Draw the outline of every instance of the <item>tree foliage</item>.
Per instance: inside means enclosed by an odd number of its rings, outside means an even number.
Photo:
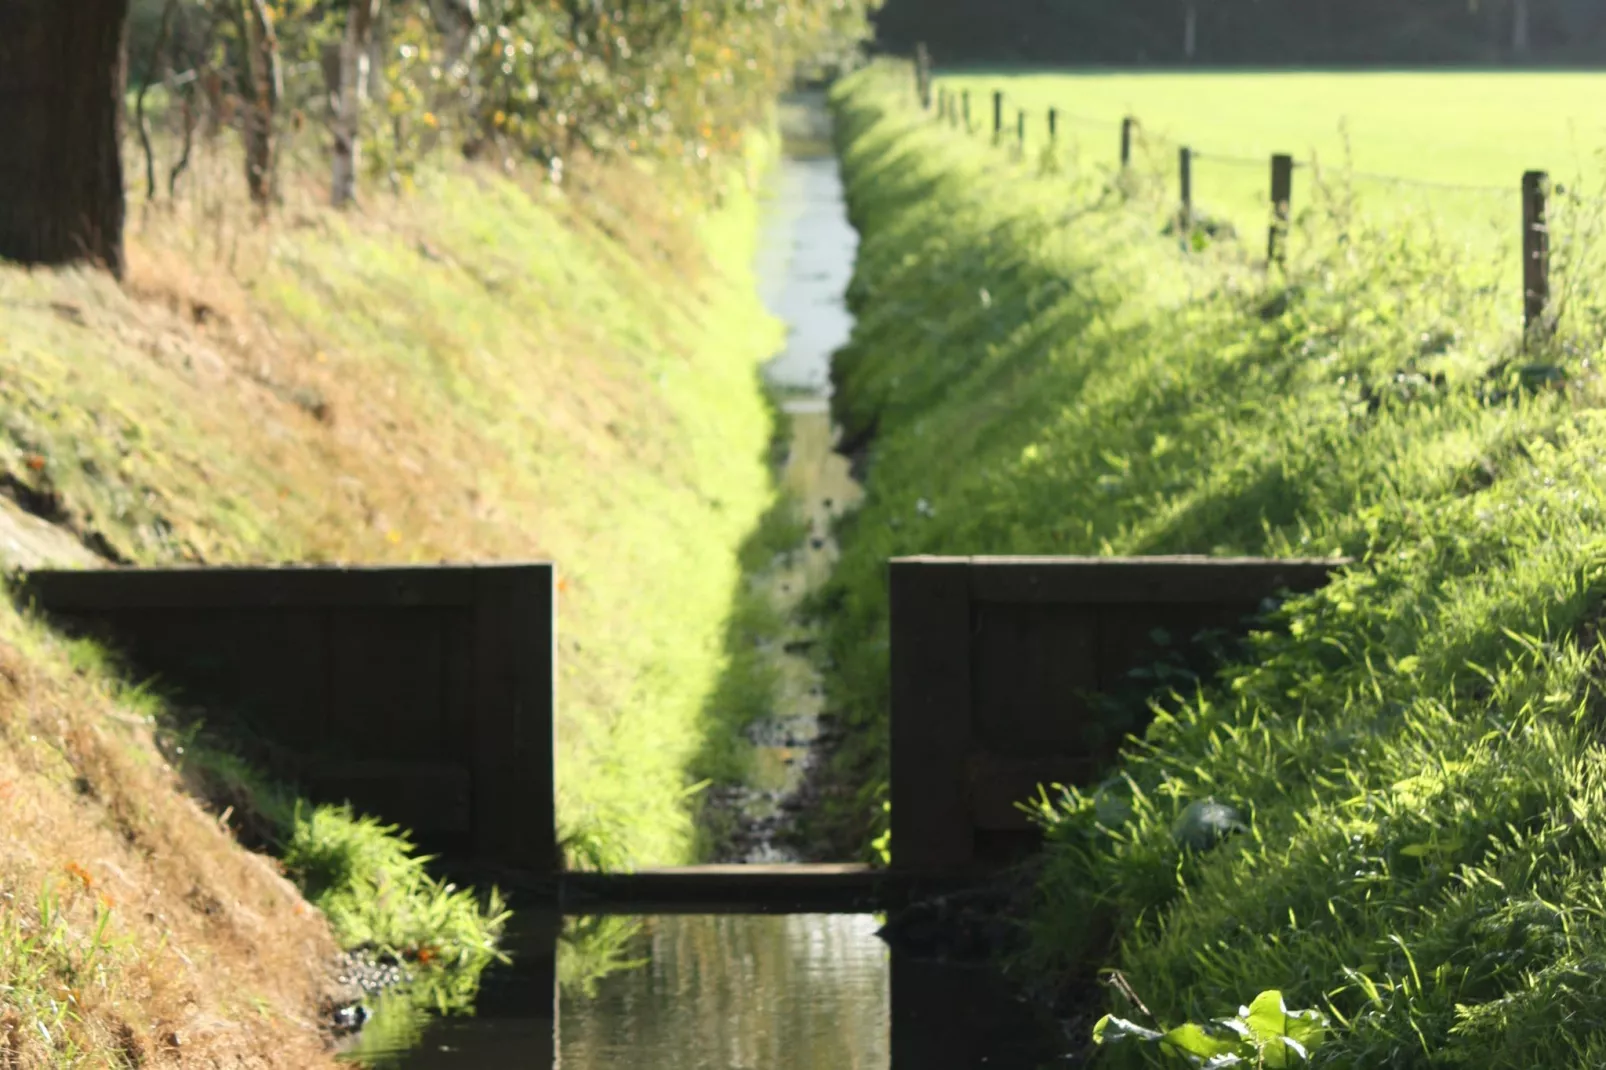
[[[372,167],[395,172],[442,144],[540,159],[559,173],[571,152],[648,154],[699,163],[739,149],[744,131],[761,118],[771,99],[795,77],[846,64],[870,33],[869,14],[882,0],[385,0],[376,30],[366,153]],[[284,112],[319,121],[331,113],[330,57],[342,38],[349,8],[345,0],[277,0],[269,5],[288,82]],[[214,70],[241,100],[252,99],[237,0],[184,0],[165,67]],[[152,51],[163,0],[136,0],[132,38],[136,58]],[[136,61],[134,78],[162,78],[162,70]]]
[[[1597,62],[1606,36],[1606,8],[1596,0],[1526,0],[1529,48],[1521,57],[1515,47],[1517,0],[1039,0],[1033,3],[988,0],[888,0],[876,21],[882,46],[906,52],[920,39],[929,42],[940,62],[1015,60],[1045,63],[1171,64],[1183,62],[1187,8],[1197,8],[1195,63],[1261,65],[1503,62],[1513,59],[1538,62]]]

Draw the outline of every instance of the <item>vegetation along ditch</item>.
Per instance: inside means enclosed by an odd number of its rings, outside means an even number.
[[[1606,426],[1600,419],[1606,193],[1598,160],[1581,151],[1598,74],[950,72],[922,109],[907,64],[860,65],[873,0],[560,4],[536,0],[90,0],[19,5],[0,42],[0,566],[559,562],[558,831],[567,868],[889,857],[887,558],[915,554],[1346,557],[1326,589],[1284,601],[1210,672],[1165,660],[1135,682],[1153,721],[1099,778],[1020,800],[1045,830],[1043,854],[986,888],[880,918],[561,918],[448,877],[381,816],[313,802],[230,717],[7,599],[0,620],[0,1067],[457,1066],[518,1062],[806,1067],[965,1060],[1037,1065],[973,1011],[1001,964],[1047,1032],[1053,1060],[1107,1065],[1592,1066],[1606,1063],[1606,750],[1600,745]],[[1518,172],[1548,166],[1549,293],[1524,293]],[[1287,231],[1268,243],[1264,160],[1275,151],[1295,189]],[[1181,5],[1187,57],[1240,15]],[[1598,30],[1574,0],[1536,1],[1535,42],[1556,55],[1560,8]],[[1351,93],[1353,126],[1314,132],[1309,115]],[[1093,50],[1122,55],[1156,8]],[[1528,51],[1527,2],[1512,5],[1513,53]],[[1346,16],[1335,57],[1370,39]],[[1494,3],[1451,35],[1468,51]],[[826,97],[782,91],[842,74]]]
[[[1050,842],[1021,904],[1016,966],[1065,1021],[1070,1042],[1118,1067],[1236,1055],[1282,1066],[1292,1039],[1322,1065],[1589,1066],[1603,1057],[1603,1013],[1601,668],[1602,504],[1598,363],[1606,314],[1590,284],[1600,274],[1598,190],[1559,200],[1551,220],[1558,294],[1546,323],[1524,337],[1520,279],[1502,248],[1373,208],[1337,170],[1304,179],[1285,268],[1266,268],[1262,235],[1177,245],[1171,184],[1117,171],[1112,122],[1108,162],[1038,141],[1024,154],[955,128],[915,105],[907,68],[876,67],[848,78],[835,92],[851,214],[864,239],[850,300],[858,325],[835,367],[835,408],[848,437],[868,442],[866,503],[841,526],[843,558],[827,591],[829,692],[850,726],[837,775],[860,790],[834,816],[843,843],[864,842],[885,828],[886,558],[907,553],[1344,555],[1356,562],[1322,592],[1289,600],[1232,665],[1157,693],[1155,720],[1102,783],[1051,791],[1038,809]],[[1183,835],[1203,805],[1221,817],[1213,836]]]
[[[67,54],[76,17],[102,26],[115,44],[124,4],[27,11],[27,36],[0,35],[0,95],[26,102],[0,119],[20,139],[47,128],[105,131],[100,140],[19,150],[0,188],[0,350],[0,534],[7,569],[38,564],[431,563],[551,558],[561,562],[559,820],[570,867],[616,867],[705,857],[693,816],[703,781],[742,773],[701,750],[725,723],[707,701],[727,669],[723,638],[741,578],[740,550],[776,497],[770,456],[779,417],[758,376],[781,337],[754,284],[758,184],[776,151],[771,101],[802,63],[840,60],[865,33],[860,4],[801,4],[783,27],[764,15],[714,19],[722,4],[640,5],[625,16],[516,2],[370,5],[253,4],[141,0],[131,5],[126,128],[59,116],[72,88],[111,79],[124,68],[86,53],[79,68],[36,70],[29,57]],[[58,634],[9,605],[0,617],[0,810],[7,832],[0,868],[0,1062],[9,1065],[329,1065],[333,1038],[382,1008],[373,990],[404,982],[366,1032],[417,1038],[416,1010],[465,1011],[506,940],[504,903],[489,889],[450,884],[381,819],[300,801],[293,785],[271,784],[223,710],[196,709],[163,681],[143,682],[108,652]],[[618,930],[604,926],[566,943],[560,973],[575,985],[614,964]],[[92,158],[111,176],[92,212],[45,197],[68,187],[50,176]],[[28,228],[62,215],[59,248]]]

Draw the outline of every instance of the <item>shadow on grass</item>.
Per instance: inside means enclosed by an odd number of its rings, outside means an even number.
[[[790,455],[792,424],[782,407],[786,396],[767,382],[760,371],[759,384],[770,408],[774,433],[764,455],[772,477],[773,502],[739,547],[740,577],[732,596],[722,643],[723,670],[702,711],[702,741],[690,767],[690,780],[708,788],[740,788],[753,774],[754,747],[747,732],[757,722],[774,712],[781,693],[781,673],[773,655],[789,622],[763,579],[806,540],[809,531],[796,498],[780,481]],[[698,812],[696,855],[701,858],[717,855],[733,833],[738,816],[729,808],[710,801],[706,794]]]

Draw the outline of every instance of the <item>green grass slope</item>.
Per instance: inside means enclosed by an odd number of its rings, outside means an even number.
[[[373,192],[355,213],[329,211],[317,172],[287,177],[287,206],[266,228],[253,225],[226,147],[201,162],[188,201],[147,211],[131,238],[131,278],[126,292],[93,275],[0,269],[0,477],[93,543],[127,560],[424,562],[553,559],[560,565],[559,814],[579,858],[684,862],[694,845],[686,797],[688,766],[703,739],[704,702],[722,669],[721,635],[738,583],[737,550],[773,497],[767,453],[775,422],[757,375],[780,333],[758,300],[751,270],[760,209],[740,165],[723,169],[716,207],[674,177],[624,165],[573,176],[565,188],[462,164],[435,166],[410,196]]]
[[[1563,295],[1555,337],[1523,346],[1518,288],[1496,260],[1478,261],[1425,226],[1371,227],[1337,185],[1294,236],[1289,270],[1269,272],[1231,242],[1185,256],[1161,232],[1168,205],[1095,174],[1057,175],[1048,159],[1019,162],[918,116],[900,73],[879,69],[847,81],[837,93],[850,201],[865,241],[853,294],[860,327],[838,362],[838,409],[850,435],[873,429],[867,503],[847,527],[833,600],[831,692],[857,730],[838,771],[863,787],[843,827],[872,833],[885,786],[886,557],[910,553],[1351,555],[1358,562],[1322,593],[1289,601],[1240,662],[1183,693],[1157,697],[1158,717],[1099,788],[1068,792],[1057,805],[1031,928],[1030,965],[1088,1013],[1108,1011],[1155,1030],[1227,1016],[1266,988],[1328,1015],[1334,1027],[1312,1053],[1320,1066],[1592,1066],[1606,1053],[1606,776],[1598,619],[1606,551],[1606,428],[1595,405],[1603,316],[1587,294],[1597,209],[1575,203],[1555,221]],[[1205,851],[1183,848],[1173,828],[1190,804],[1209,799],[1235,807],[1248,829]],[[1156,1046],[1135,1039],[1101,1049],[1109,1065],[1167,1065]],[[1118,968],[1137,1003],[1091,985],[1100,968]]]

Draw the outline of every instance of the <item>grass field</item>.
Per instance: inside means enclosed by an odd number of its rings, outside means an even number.
[[[1212,1024],[1269,989],[1329,1020],[1311,1064],[1338,1067],[1594,1067],[1606,1060],[1606,758],[1606,659],[1600,624],[1606,581],[1606,433],[1598,368],[1606,339],[1598,237],[1572,250],[1557,279],[1570,298],[1550,337],[1523,337],[1516,279],[1491,275],[1419,220],[1384,226],[1324,214],[1282,271],[1264,271],[1228,248],[1185,255],[1158,228],[1150,204],[1116,193],[1100,175],[1044,175],[940,129],[910,105],[906,69],[858,74],[837,92],[850,206],[864,239],[851,296],[859,327],[836,363],[836,407],[849,435],[873,427],[866,503],[844,530],[828,642],[831,696],[852,728],[845,763],[864,786],[857,817],[873,816],[885,773],[887,622],[885,559],[908,554],[1346,555],[1356,562],[1323,593],[1287,602],[1238,665],[1155,698],[1158,716],[1102,783],[1063,793],[1044,815],[1051,837],[1034,905],[1027,965],[1088,1035],[1105,1010],[1132,1021],[1128,1040],[1101,1048],[1105,1067],[1189,1066],[1143,1036],[1193,1023],[1194,1051],[1243,1052],[1241,1039]],[[1236,810],[1242,831],[1209,846],[1188,841],[1186,816],[1211,799]],[[1294,1065],[1283,1049],[1233,1065]],[[1118,969],[1122,988],[1095,983]]]
[[[971,95],[973,125],[990,137],[993,90],[1005,92],[1005,128],[1013,138],[1019,109],[1028,111],[1028,145],[1035,155],[1047,141],[1047,109],[1060,109],[1063,158],[1085,167],[1111,167],[1118,161],[1120,119],[1135,116],[1142,132],[1135,152],[1140,166],[1164,177],[1166,189],[1175,194],[1178,146],[1194,149],[1194,198],[1199,209],[1232,222],[1240,233],[1259,234],[1265,229],[1269,155],[1288,152],[1304,165],[1316,161],[1329,178],[1343,172],[1398,177],[1405,183],[1356,176],[1353,187],[1364,208],[1382,213],[1410,212],[1471,241],[1514,246],[1520,218],[1517,191],[1524,170],[1548,170],[1554,180],[1594,197],[1601,194],[1601,147],[1606,144],[1606,119],[1595,105],[1606,91],[1606,74],[1509,72],[1018,73],[981,71],[941,76],[936,85]],[[1295,209],[1309,204],[1312,171],[1296,174]]]

